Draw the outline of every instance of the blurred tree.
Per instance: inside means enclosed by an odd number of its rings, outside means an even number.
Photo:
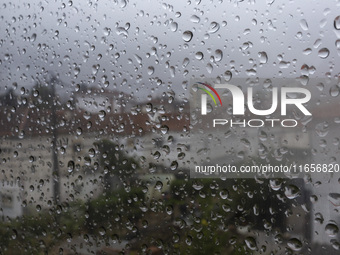
[[[139,166],[137,162],[131,157],[128,157],[124,151],[117,144],[105,139],[95,143],[95,147],[96,146],[100,153],[100,165],[103,169],[105,174],[104,181],[105,188],[108,192],[108,190],[116,189],[122,186],[123,182],[128,182],[134,175],[136,170]]]
[[[13,89],[11,87],[5,94],[1,95],[0,96],[0,106],[4,106],[2,107],[9,106],[16,106],[18,104],[17,101],[17,96],[15,94]]]

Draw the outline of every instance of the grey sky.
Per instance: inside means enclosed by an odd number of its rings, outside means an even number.
[[[1,23],[0,80],[1,84],[0,93],[4,93],[15,81],[19,87],[31,87],[36,77],[42,77],[47,71],[59,74],[61,80],[70,85],[63,89],[70,94],[75,90],[75,84],[84,83],[98,87],[107,87],[103,83],[108,82],[108,89],[116,89],[135,94],[139,100],[150,94],[173,89],[177,96],[188,95],[184,83],[192,77],[202,76],[211,78],[222,77],[226,71],[230,70],[234,77],[297,77],[307,72],[300,69],[305,64],[316,69],[310,71],[310,77],[324,78],[327,72],[333,77],[337,77],[340,60],[336,42],[339,38],[340,30],[334,29],[334,20],[339,14],[339,1],[269,1],[242,1],[175,1],[167,2],[153,1],[97,1],[73,1],[57,2],[49,1],[25,3],[24,1],[13,2],[5,1],[0,10]],[[191,31],[194,37],[186,43],[182,35],[186,31]],[[322,58],[326,53],[318,52],[324,48],[329,49],[329,57]],[[265,52],[269,60],[264,64],[263,53],[261,58],[258,52]],[[183,63],[185,58],[190,59],[186,67]]]

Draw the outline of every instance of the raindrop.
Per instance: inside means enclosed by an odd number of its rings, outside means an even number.
[[[161,155],[159,151],[156,151],[153,155],[154,159],[159,159]]]
[[[304,55],[308,55],[312,53],[312,49],[310,48],[306,48],[303,52]]]
[[[152,75],[154,72],[154,67],[153,66],[149,66],[147,70],[148,75]]]
[[[89,155],[91,158],[95,157],[96,154],[94,149],[92,148],[90,148],[89,151]]]
[[[259,207],[256,203],[253,207],[253,211],[254,215],[258,216],[259,214]]]
[[[162,134],[167,134],[169,130],[168,126],[164,125],[160,128]]]
[[[213,67],[209,62],[206,67],[206,68],[209,74],[210,73],[211,74],[213,70]]]
[[[337,16],[334,20],[334,27],[336,30],[340,30],[340,16]]]
[[[328,224],[327,224],[325,228],[325,233],[330,237],[335,237],[339,231],[338,226],[334,223],[333,222]]]
[[[99,233],[102,237],[103,236],[106,234],[106,229],[104,227],[100,227],[99,229]]]
[[[74,70],[74,75],[78,75],[80,72],[80,68],[79,67],[75,67]]]
[[[172,66],[170,68],[170,74],[173,79],[175,76],[175,68],[176,67]]]
[[[155,185],[155,189],[159,191],[161,191],[161,190],[163,187],[163,183],[161,181],[157,181]]]
[[[77,128],[76,130],[76,134],[79,135],[83,134],[82,133],[82,129],[81,128]]]
[[[324,137],[328,134],[329,130],[329,126],[328,123],[324,122],[322,123],[320,123],[316,125],[315,130],[318,136],[320,137]]]
[[[203,189],[204,185],[203,184],[198,182],[199,181],[196,181],[194,182],[192,187],[196,190],[200,190]]]
[[[178,24],[176,22],[172,22],[170,26],[170,28],[172,32],[176,32],[178,28]]]
[[[35,33],[33,34],[32,35],[30,39],[31,42],[34,42],[36,39],[37,35]]]
[[[204,56],[202,52],[196,52],[195,57],[197,60],[202,60]]]
[[[322,214],[320,213],[316,213],[315,216],[315,220],[314,218],[315,222],[316,222],[320,224],[323,224],[324,220],[324,218]]]
[[[110,34],[111,29],[107,27],[106,26],[103,30],[103,32],[105,36],[109,36]]]
[[[291,238],[293,239],[288,240],[287,244],[289,248],[295,251],[298,251],[302,249],[302,243],[299,239],[295,238]]]
[[[313,46],[314,48],[318,48],[321,44],[322,43],[321,39],[317,39],[314,43]]]
[[[219,30],[220,26],[217,22],[213,22],[210,24],[209,31],[207,32],[211,33],[215,33]]]
[[[249,76],[256,76],[257,73],[255,69],[248,69],[247,71],[246,69],[246,74]]]
[[[183,32],[182,39],[186,42],[190,42],[192,40],[193,34],[191,31],[187,30],[188,31]]]
[[[330,53],[328,49],[327,48],[323,48],[319,50],[318,55],[320,58],[324,59],[328,57]]]
[[[177,161],[173,161],[171,164],[170,169],[174,171],[175,170],[178,168],[178,164]]]
[[[328,196],[328,200],[335,206],[340,206],[340,194],[338,193],[330,193]]]
[[[222,190],[221,190],[219,194],[222,199],[227,199],[229,194],[228,190],[224,189]]]
[[[334,85],[330,88],[330,92],[329,90],[331,96],[333,97],[337,97],[339,95],[340,89],[338,85]]]
[[[221,61],[223,57],[223,53],[222,50],[218,49],[216,50],[215,51],[215,61],[217,62]]]
[[[287,198],[292,199],[293,199],[299,196],[300,194],[300,189],[296,186],[291,184],[291,185],[286,186],[285,189],[285,194]]]
[[[75,165],[74,160],[73,162],[72,160],[68,162],[68,172],[70,172],[70,173],[74,171],[75,167]]]
[[[332,246],[335,250],[339,250],[340,248],[340,243],[333,239],[331,241]]]
[[[169,204],[166,208],[166,212],[168,215],[172,215],[173,213],[173,207],[170,205]]]
[[[127,1],[125,0],[121,0],[119,1],[119,5],[121,8],[125,8],[127,4]]]
[[[183,68],[187,67],[187,66],[190,62],[189,58],[185,58],[183,61],[182,66]]]
[[[179,161],[180,160],[184,159],[185,155],[185,153],[184,152],[180,152],[177,157],[178,157]]]
[[[12,231],[12,238],[13,240],[17,238],[17,234],[18,235],[16,230],[14,228]]]
[[[290,62],[282,61],[280,61],[279,66],[279,68],[283,68],[281,69],[285,68],[289,68],[290,64]]]
[[[300,25],[302,29],[306,31],[307,29],[308,31],[308,25],[306,20],[304,19],[303,18],[300,22]]]
[[[103,110],[100,110],[99,112],[99,116],[102,121],[105,117],[106,115],[106,112]]]
[[[247,237],[245,240],[245,242],[247,246],[250,250],[257,250],[256,240],[252,237]]]
[[[271,188],[276,191],[280,189],[282,184],[282,182],[276,179],[272,180],[269,181],[270,185]]]
[[[195,23],[199,23],[200,22],[200,18],[196,15],[192,15],[190,19],[191,22]]]
[[[134,56],[136,60],[139,64],[142,64],[142,58],[136,54]]]
[[[259,51],[258,56],[260,60],[260,63],[264,64],[267,63],[268,59],[266,52],[260,52]]]
[[[232,72],[228,70],[224,72],[224,78],[226,81],[230,81],[232,77]]]

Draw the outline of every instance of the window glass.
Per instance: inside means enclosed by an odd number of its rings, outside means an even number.
[[[339,131],[340,117],[339,108],[340,26],[339,1],[236,1],[146,1],[108,0],[63,1],[55,0],[33,1],[4,1],[0,5],[0,160],[0,254],[339,254],[339,232],[340,180]]]

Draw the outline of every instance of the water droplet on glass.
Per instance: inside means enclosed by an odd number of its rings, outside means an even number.
[[[166,212],[168,215],[172,215],[173,213],[173,207],[170,205],[169,204],[166,208]]]
[[[70,172],[70,173],[74,171],[75,165],[74,160],[73,162],[72,160],[68,162],[68,172]]]
[[[152,75],[154,72],[154,67],[153,66],[149,66],[147,70],[148,75]]]
[[[81,128],[77,128],[76,130],[76,134],[79,135],[83,134],[82,133],[82,129]]]
[[[183,32],[182,39],[186,42],[190,42],[192,40],[193,34],[191,31],[187,30],[188,31]]]
[[[324,59],[328,57],[330,53],[328,49],[327,48],[323,48],[319,50],[318,55],[320,58]]]
[[[303,54],[306,55],[308,55],[312,53],[312,49],[310,48],[305,48],[307,49],[303,50]]]
[[[303,18],[300,22],[300,25],[302,29],[306,31],[307,29],[308,31],[308,24],[306,20],[304,19]]]
[[[158,151],[156,151],[153,155],[154,160],[155,159],[159,159],[161,155],[162,154]]]
[[[121,8],[125,8],[127,4],[127,1],[125,0],[119,0],[119,5]]]
[[[228,190],[224,189],[222,190],[221,190],[219,194],[222,199],[227,199],[229,194]]]
[[[276,191],[280,189],[282,184],[282,182],[276,179],[272,180],[269,181],[270,185],[271,188]]]
[[[213,70],[213,68],[212,64],[208,63],[206,67],[206,68],[209,74],[210,73],[211,74]]]
[[[324,137],[328,134],[329,130],[329,126],[327,122],[323,122],[318,124],[317,124],[315,128],[315,130],[318,136],[320,137]]]
[[[100,227],[99,229],[99,233],[102,237],[103,236],[106,234],[106,229],[104,227]]]
[[[339,95],[340,89],[338,85],[334,85],[330,88],[330,92],[329,90],[331,96],[333,97],[337,97]]]
[[[178,28],[178,24],[176,22],[172,22],[170,26],[170,28],[172,32],[176,32]]]
[[[268,59],[266,52],[259,52],[258,54],[260,62],[260,63],[264,64],[267,63]]]
[[[13,240],[17,238],[17,232],[14,228],[12,231],[12,238]]]
[[[163,183],[161,181],[157,181],[155,185],[155,189],[161,191],[161,190],[163,187]]]
[[[248,237],[245,239],[245,243],[250,250],[257,250],[256,240],[252,237]]]
[[[216,50],[215,51],[215,57],[214,58],[216,62],[220,62],[222,60],[223,56],[223,54],[222,50],[218,49]]]
[[[279,63],[279,67],[283,69],[285,68],[289,68],[290,64],[290,62],[284,61],[280,61]]]
[[[106,115],[106,113],[104,110],[100,110],[99,113],[99,117],[102,121],[105,117]]]
[[[293,199],[299,196],[300,194],[300,189],[296,186],[291,184],[291,185],[286,186],[285,189],[285,194],[287,198],[292,199]]]
[[[289,248],[293,250],[294,251],[298,251],[302,249],[302,243],[299,239],[295,238],[291,238],[293,239],[288,240],[287,244]]]
[[[178,168],[178,164],[177,161],[173,161],[171,164],[170,169],[174,171],[175,170]]]
[[[199,23],[200,22],[200,18],[196,15],[193,15],[190,17],[190,21],[194,23]]]
[[[207,32],[211,33],[215,33],[219,30],[220,26],[217,22],[212,22],[209,27],[209,31]]]
[[[336,224],[332,222],[332,223],[327,224],[325,228],[325,233],[330,237],[336,237],[336,236],[339,231],[338,226]]]
[[[335,206],[337,207],[340,206],[340,194],[338,193],[330,193],[328,196],[328,200]]]
[[[184,58],[182,65],[183,68],[187,67],[187,66],[190,62],[189,58]]]
[[[232,77],[232,72],[228,70],[229,71],[225,71],[224,74],[223,78],[227,81],[230,81]]]
[[[175,76],[175,67],[171,66],[170,69],[170,74],[173,79]]]
[[[334,27],[336,30],[340,30],[340,16],[337,16],[334,20]]]
[[[203,184],[197,181],[195,181],[192,186],[195,190],[200,190],[205,186]]]
[[[195,57],[197,60],[202,60],[204,56],[202,52],[196,52]]]
[[[164,125],[160,128],[162,134],[166,134],[167,133],[169,129],[168,126]]]

